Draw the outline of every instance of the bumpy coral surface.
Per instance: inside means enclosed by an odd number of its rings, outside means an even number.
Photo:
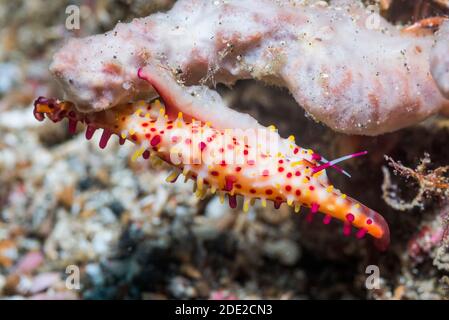
[[[433,34],[401,31],[356,1],[334,1],[329,5],[322,1],[271,1],[267,0],[229,1],[180,0],[170,11],[135,20],[128,24],[118,24],[111,32],[82,39],[73,39],[55,55],[51,69],[64,86],[68,99],[76,103],[81,110],[94,111],[110,108],[127,101],[139,94],[151,94],[151,90],[136,76],[136,70],[149,63],[159,62],[181,82],[188,84],[202,83],[212,85],[217,83],[234,84],[237,80],[252,78],[288,88],[298,103],[317,119],[339,132],[374,135],[396,130],[418,122],[448,106],[447,93],[447,26],[442,29],[438,37]],[[230,113],[222,113],[229,124],[238,119]],[[210,104],[210,94],[203,94],[204,108]]]

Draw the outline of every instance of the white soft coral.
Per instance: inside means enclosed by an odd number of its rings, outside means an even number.
[[[55,55],[51,70],[64,86],[68,99],[77,103],[79,108],[85,111],[96,111],[109,108],[138,96],[153,93],[137,75],[137,70],[150,62],[164,65],[160,70],[180,83],[212,85],[219,83],[231,84],[240,79],[254,78],[272,84],[287,87],[300,105],[316,118],[335,130],[348,133],[375,135],[399,129],[418,122],[448,106],[449,102],[439,89],[447,94],[444,80],[448,74],[434,55],[432,69],[435,80],[430,74],[430,58],[435,36],[414,37],[403,34],[383,19],[374,15],[378,23],[373,25],[366,22],[374,13],[367,11],[359,2],[336,1],[329,7],[321,1],[281,1],[259,0],[236,1],[179,0],[169,12],[156,14],[124,24],[118,24],[115,29],[105,34],[71,41]],[[240,115],[229,113],[221,118],[230,125],[239,120]],[[449,42],[440,36],[439,46],[446,48]],[[206,107],[215,107],[205,99]]]

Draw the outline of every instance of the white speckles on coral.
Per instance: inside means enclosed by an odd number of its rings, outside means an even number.
[[[166,73],[176,76],[179,83],[214,85],[218,83],[233,84],[238,80],[252,78],[288,88],[298,103],[309,113],[335,130],[355,134],[375,135],[396,130],[418,122],[449,106],[449,101],[443,96],[430,76],[429,60],[435,36],[416,37],[405,35],[391,24],[359,3],[350,1],[329,7],[305,3],[295,5],[288,1],[249,0],[245,1],[233,0],[217,5],[205,0],[179,0],[169,12],[156,14],[125,24],[118,24],[112,32],[83,39],[73,39],[55,55],[51,69],[63,86],[69,100],[76,102],[80,110],[91,112],[106,109],[131,100],[137,94],[152,94],[153,90],[138,78],[137,70],[149,63],[162,63]],[[242,115],[232,114],[231,109],[224,110],[213,119],[233,126],[241,120]],[[444,63],[435,62],[434,71],[435,80],[443,87],[447,72]],[[204,95],[205,106],[198,112],[205,116],[214,111],[217,105]],[[368,28],[365,22],[374,15],[378,22],[378,28]],[[447,45],[447,41],[440,39],[441,53]]]

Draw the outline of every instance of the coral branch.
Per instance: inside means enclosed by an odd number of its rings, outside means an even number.
[[[409,32],[402,32],[358,1],[334,1],[329,5],[322,1],[309,1],[233,0],[227,1],[179,0],[170,11],[135,20],[128,24],[119,24],[111,32],[82,39],[73,39],[55,55],[51,70],[64,87],[68,99],[76,103],[79,110],[90,111],[103,110],[128,101],[138,94],[150,94],[151,90],[135,75],[135,70],[150,64],[160,63],[182,83],[214,85],[220,83],[231,85],[240,79],[256,79],[271,84],[288,88],[298,103],[310,114],[335,130],[352,134],[377,135],[414,124],[444,109],[449,109],[448,36],[449,23],[442,23],[442,18],[424,21],[408,28]],[[416,36],[411,33],[439,23],[443,25],[439,33]]]

